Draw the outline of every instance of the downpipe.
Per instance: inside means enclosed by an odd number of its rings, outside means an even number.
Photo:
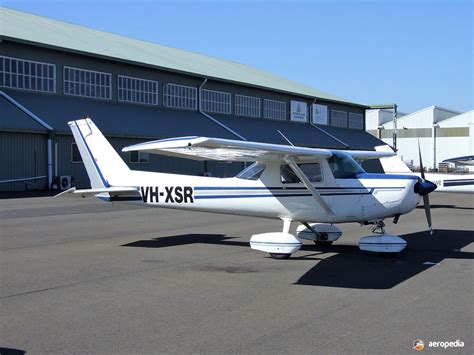
[[[48,163],[47,172],[48,188],[51,189],[52,187],[53,176],[52,159],[52,140],[51,135],[50,133],[47,142],[47,165]]]

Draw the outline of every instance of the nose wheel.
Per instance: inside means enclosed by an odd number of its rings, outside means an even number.
[[[270,257],[274,259],[281,260],[289,259],[289,258],[291,255],[291,253],[282,254],[280,253],[269,253]]]
[[[321,247],[325,247],[329,246],[333,244],[333,241],[329,240],[328,239],[328,234],[326,233],[318,233],[318,239],[317,239],[313,241],[316,245]]]
[[[315,245],[323,247],[327,247],[332,245],[333,243],[333,241],[324,241],[316,240],[314,241]]]

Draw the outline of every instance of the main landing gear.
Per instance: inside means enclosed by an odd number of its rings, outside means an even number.
[[[372,222],[373,225],[371,229],[373,233],[377,235],[368,236],[361,238],[359,242],[359,246],[360,250],[371,252],[379,253],[390,254],[398,253],[405,249],[407,242],[403,239],[396,235],[386,234],[385,229],[385,224],[382,220]]]
[[[303,221],[302,225],[298,226],[296,233],[298,238],[303,239],[310,240],[314,242],[317,246],[324,247],[330,246],[335,241],[342,236],[342,232],[337,226],[330,224],[318,223],[314,223],[310,224]]]
[[[326,246],[330,245],[336,240],[342,236],[342,231],[336,226],[331,224],[313,223],[311,224],[304,222],[296,229],[296,236],[289,233],[292,220],[288,219],[283,219],[283,228],[282,232],[265,233],[261,234],[253,235],[250,240],[250,245],[252,249],[262,251],[268,253],[273,259],[288,259],[292,254],[300,249],[302,245],[300,239],[312,240],[317,246]],[[360,239],[359,244],[360,250],[370,252],[386,254],[393,254],[398,253],[405,249],[407,244],[405,240],[396,235],[386,234],[384,220],[380,220],[371,222],[372,226],[371,230],[374,235],[364,237]]]
[[[291,226],[292,220],[288,219],[283,219],[283,228],[282,232],[265,233],[261,234],[253,235],[250,240],[250,245],[252,249],[269,253],[270,256],[275,259],[288,259],[292,254],[300,249],[302,245],[301,241],[289,232]]]
[[[273,259],[288,259],[291,254],[299,250],[302,245],[300,239],[312,240],[317,246],[329,246],[342,235],[342,231],[336,226],[331,224],[315,223],[310,224],[305,222],[298,226],[296,232],[296,236],[289,233],[292,220],[288,219],[283,219],[283,228],[282,232],[268,233],[253,235],[250,240],[250,245],[252,249],[267,252]]]

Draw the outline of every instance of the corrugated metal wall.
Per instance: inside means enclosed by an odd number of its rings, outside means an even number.
[[[160,106],[163,104],[161,100],[163,93],[162,86],[167,83],[173,83],[197,87],[202,83],[204,79],[193,76],[127,64],[44,48],[4,41],[2,45],[2,54],[22,59],[42,61],[56,65],[56,79],[57,89],[55,94],[43,94],[63,96],[63,65],[105,72],[112,74],[114,88],[111,102],[116,103],[118,109],[123,106],[117,100],[116,79],[118,75],[126,75],[158,81],[160,85]],[[0,147],[0,180],[35,176],[47,174],[47,158],[46,135],[38,134],[0,132],[1,136]],[[120,154],[133,170],[152,171],[196,175],[201,175],[208,171],[212,176],[223,177],[233,176],[244,167],[241,163],[202,162],[154,155],[149,155],[149,163],[130,163],[128,154]],[[311,98],[233,83],[210,80],[206,85],[206,89],[228,92],[234,94],[254,96],[260,98],[263,106],[263,99],[277,100],[286,102],[286,117],[288,121],[291,100],[305,101],[309,106],[314,100]],[[57,165],[54,169],[58,176],[73,176],[76,184],[80,188],[89,187],[89,180],[82,163],[72,163],[71,154],[72,135],[61,135],[56,135],[53,142],[57,150]],[[318,103],[327,105],[329,110],[336,109],[365,115],[365,110],[361,107],[343,103],[329,102],[318,99]],[[144,141],[133,138],[122,138],[114,137],[109,140],[119,153],[122,147],[138,143]],[[0,184],[0,191],[25,190],[25,183]],[[88,114],[94,113],[93,105],[86,102],[94,100],[77,97],[78,102],[86,103],[91,109]],[[46,188],[46,179],[29,186],[36,188]],[[6,126],[5,129],[20,130],[27,128]],[[40,114],[44,120],[48,122],[48,113]],[[128,122],[122,124],[134,125],[132,116]],[[119,131],[118,135],[128,136],[128,132]],[[41,104],[51,110],[59,108]],[[170,111],[169,120],[174,119],[174,115]],[[232,112],[235,112],[235,102],[232,103]],[[34,107],[26,107],[36,113]],[[66,121],[71,118],[67,115],[63,118]],[[136,104],[127,104],[127,107],[132,107]],[[51,123],[57,131],[61,130]],[[53,153],[53,164],[55,158]]]
[[[27,178],[47,175],[47,135],[43,134],[6,132],[0,131],[0,181],[15,179]],[[47,179],[42,179],[11,183],[0,183],[0,191],[17,191],[37,189],[44,189],[47,185]]]
[[[162,156],[150,154],[148,163],[130,163],[129,153],[121,153],[123,147],[143,142],[143,140],[131,138],[108,137],[109,141],[131,169],[136,170],[183,174],[194,175],[201,175],[206,171],[210,172],[212,176],[227,177],[234,176],[242,169],[243,165],[234,163],[203,162]],[[88,188],[90,185],[83,163],[72,163],[72,147],[73,137],[69,135],[56,135],[55,140],[57,144],[57,149],[58,175],[69,175],[73,177],[77,188]]]

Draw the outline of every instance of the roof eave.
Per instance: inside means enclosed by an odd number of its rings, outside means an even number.
[[[317,97],[310,95],[287,91],[270,87],[262,86],[238,81],[203,75],[201,74],[174,69],[140,62],[133,61],[121,58],[103,55],[91,52],[82,51],[64,47],[51,45],[44,43],[32,41],[14,37],[5,36],[0,34],[0,41],[5,40],[18,43],[36,46],[44,48],[63,51],[112,61],[135,65],[138,66],[161,70],[180,74],[189,75],[199,78],[205,78],[216,81],[242,85],[261,89],[270,90],[276,92],[312,99],[318,99],[334,103],[341,103],[366,109],[370,109],[370,105],[360,104],[348,101]]]

